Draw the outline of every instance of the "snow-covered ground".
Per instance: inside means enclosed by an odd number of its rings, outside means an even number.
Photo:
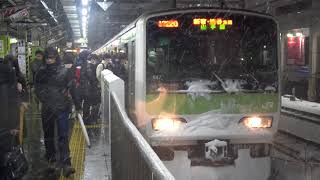
[[[290,95],[286,95],[282,97],[282,102],[283,112],[280,119],[278,128],[283,131],[294,135],[307,140],[320,144],[320,134],[319,127],[320,119],[316,116],[320,116],[320,104],[312,102],[297,99],[294,101],[290,101]],[[291,115],[289,110],[288,112],[285,108],[287,108],[295,110],[310,113],[314,116],[307,115],[309,114],[304,114],[299,112]],[[304,118],[298,118],[302,116]]]
[[[282,107],[284,107],[297,110],[300,111],[302,111],[318,115],[320,115],[320,104],[308,101],[301,100],[299,99],[294,100],[296,101],[291,101],[290,99],[290,95],[286,95],[282,96]]]
[[[280,144],[280,146],[276,146],[279,148],[273,148],[272,153],[272,165],[273,177],[269,180],[320,180],[320,148],[316,146],[295,138],[291,136],[281,133],[276,135],[274,141],[276,144]]]

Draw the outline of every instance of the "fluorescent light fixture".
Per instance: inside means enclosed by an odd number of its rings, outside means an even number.
[[[88,1],[90,0],[82,0],[82,4],[83,6],[87,6],[88,5]]]
[[[54,20],[57,24],[58,22],[54,15],[52,10],[50,9],[49,8],[46,3],[42,0],[40,0],[40,1],[50,15]]]
[[[88,12],[87,8],[83,8],[82,10],[82,14],[83,16],[87,16]]]
[[[87,21],[87,17],[86,16],[82,16],[82,22],[86,22]]]
[[[290,38],[294,37],[292,33],[288,33],[287,36],[289,38]]]
[[[10,38],[10,44],[13,44],[18,42],[19,41],[15,38]]]

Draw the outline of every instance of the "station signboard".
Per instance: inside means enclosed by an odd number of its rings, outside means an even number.
[[[25,9],[27,8],[23,9],[9,16],[10,20],[13,22],[18,21],[24,18],[29,16],[29,13],[27,9]]]

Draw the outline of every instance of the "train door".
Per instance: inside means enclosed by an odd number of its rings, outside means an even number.
[[[126,104],[126,109],[129,115],[130,119],[136,119],[134,118],[135,104],[135,41],[132,41],[128,43],[128,65],[129,69],[128,80],[128,90],[126,95],[128,100],[128,101]]]

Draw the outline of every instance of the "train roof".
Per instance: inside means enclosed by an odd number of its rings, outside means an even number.
[[[168,9],[158,10],[147,12],[143,14],[136,19],[122,30],[116,35],[106,43],[102,46],[99,49],[107,44],[108,44],[117,39],[118,37],[127,32],[136,26],[136,24],[140,19],[144,19],[154,15],[161,14],[172,13],[176,13],[184,11],[191,12],[198,11],[196,10],[203,11],[210,10],[210,11],[214,10],[226,12],[232,11],[235,12],[243,12],[248,14],[260,16],[269,18],[274,19],[272,15],[265,13],[255,11],[251,10],[242,9],[234,8],[227,8],[207,7],[193,7],[191,8],[172,8]]]

